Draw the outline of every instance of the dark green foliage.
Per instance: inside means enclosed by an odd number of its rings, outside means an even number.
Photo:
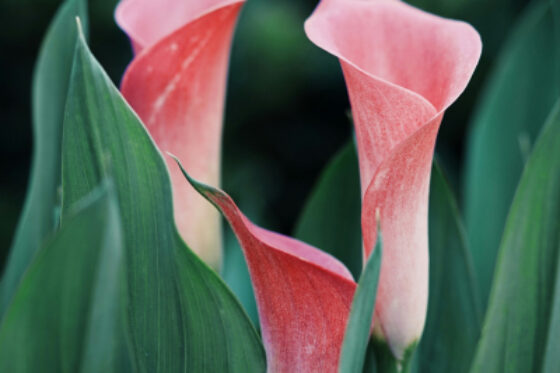
[[[295,237],[301,240],[332,254],[344,263],[356,278],[360,276],[362,265],[362,240],[360,219],[361,207],[358,161],[354,142],[348,142],[327,166],[309,197],[295,230]]]
[[[0,318],[16,290],[23,275],[33,257],[45,240],[57,227],[60,204],[60,152],[63,117],[68,85],[77,35],[75,23],[76,15],[87,21],[86,5],[84,0],[67,0],[61,7],[48,31],[43,43],[36,67],[33,82],[33,112],[34,146],[33,162],[26,202],[18,226],[0,288]]]
[[[36,372],[71,373],[121,372],[118,359],[127,357],[119,354],[124,346],[122,319],[124,307],[122,292],[122,263],[123,257],[122,236],[119,213],[112,185],[106,183],[73,206],[59,232],[35,257],[26,273],[6,313],[0,328],[0,371],[17,373]]]
[[[555,31],[560,25],[556,25],[552,6],[558,7],[558,1],[534,1],[511,34],[482,96],[472,124],[472,131],[469,142],[465,186],[465,211],[469,242],[473,255],[476,272],[480,283],[481,295],[484,309],[487,301],[493,276],[497,252],[507,214],[525,163],[543,123],[558,95],[560,87],[554,82],[559,66],[555,57],[560,51],[560,39],[555,36]]]
[[[478,347],[472,372],[553,372],[558,370],[558,365],[554,365],[560,350],[558,339],[560,332],[558,320],[558,293],[560,278],[560,102],[552,112],[547,121],[523,172],[507,221],[501,245],[487,314],[484,323],[481,341]]]

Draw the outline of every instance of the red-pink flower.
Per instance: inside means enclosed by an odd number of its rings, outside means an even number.
[[[125,73],[121,86],[122,93],[143,121],[160,150],[177,154],[195,177],[217,186],[220,179],[220,151],[227,69],[232,35],[238,14],[244,0],[122,0],[117,9],[116,16],[118,24],[130,37],[136,56]],[[179,232],[192,249],[208,263],[216,268],[220,266],[221,256],[221,239],[219,214],[188,185],[175,166],[169,167],[172,182],[175,217]]]
[[[427,208],[430,173],[435,141],[444,110],[457,98],[467,85],[480,56],[481,42],[477,32],[467,24],[431,15],[398,1],[324,0],[306,23],[306,31],[312,41],[340,58],[347,83],[354,116],[359,153],[362,190],[362,226],[364,242],[364,259],[370,255],[377,238],[375,210],[380,210],[381,228],[384,233],[384,253],[375,312],[374,327],[379,338],[385,338],[398,360],[421,337],[427,308],[428,280]],[[269,372],[336,372],[349,309],[356,284],[346,268],[337,260],[306,244],[256,227],[241,213],[225,193],[192,181],[199,190],[224,213],[239,239],[248,263],[255,290],[267,356]]]
[[[247,261],[255,292],[267,360],[267,372],[272,373],[297,372],[336,372],[350,306],[356,286],[351,274],[342,263],[324,252],[294,239],[255,226],[242,214],[229,196],[223,192],[192,180],[190,181],[199,191],[222,211],[238,238]]]
[[[425,319],[428,281],[427,216],[428,188],[435,139],[444,111],[465,88],[479,58],[481,46],[478,34],[467,24],[433,16],[395,0],[323,0],[306,24],[306,32],[315,43],[340,58],[347,83],[356,126],[363,197],[362,225],[364,240],[364,258],[371,254],[377,236],[375,212],[379,208],[384,236],[384,255],[375,314],[375,327],[379,336],[386,339],[397,359],[420,337]],[[240,1],[124,0],[117,11],[117,19],[130,36],[137,54],[123,79],[122,92],[144,121],[160,149],[176,154],[192,176],[208,184],[219,184],[219,145],[226,71],[230,40]],[[193,185],[223,212],[239,239],[248,263],[258,306],[269,372],[336,372],[350,306],[356,285],[348,270],[336,259],[307,244],[254,226],[239,210],[225,193],[192,181]],[[177,168],[171,167],[177,223],[186,240],[208,260],[215,261],[206,249],[215,245],[217,221],[184,186]]]
[[[350,98],[355,125],[359,157],[362,192],[362,223],[364,258],[370,255],[376,240],[376,225],[375,212],[379,207],[384,241],[384,252],[375,311],[377,321],[375,327],[378,336],[386,339],[395,355],[401,358],[408,347],[420,338],[424,325],[428,295],[428,258],[427,213],[430,173],[435,141],[444,112],[464,90],[480,57],[481,43],[478,33],[468,24],[428,14],[399,1],[389,0],[364,1],[360,0],[323,0],[305,26],[309,38],[316,44],[340,59]]]

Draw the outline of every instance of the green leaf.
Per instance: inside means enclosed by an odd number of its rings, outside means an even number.
[[[143,125],[91,54],[82,37],[77,45],[64,124],[63,143],[63,220],[66,215],[67,207],[87,193],[106,175],[113,175],[122,216],[125,247],[125,269],[127,277],[128,323],[135,367],[138,372],[265,372],[265,357],[261,342],[253,326],[236,299],[218,276],[190,251],[178,234],[173,222],[172,197],[169,176],[163,159]]]
[[[48,31],[41,48],[33,80],[33,116],[34,148],[29,187],[22,215],[19,222],[0,288],[0,317],[3,315],[23,276],[33,257],[43,242],[55,229],[58,223],[56,210],[59,205],[60,168],[60,152],[63,116],[67,91],[77,34],[75,24],[75,17],[80,16],[85,22],[87,18],[85,0],[67,0],[59,10]]]
[[[553,314],[554,304],[558,302],[558,286],[560,271],[560,100],[547,121],[523,172],[507,221],[500,249],[496,272],[481,338],[476,354],[472,372],[541,372],[548,347],[548,359],[556,359],[560,346],[557,342],[559,333],[557,318],[558,314]],[[551,369],[557,371],[558,365]]]
[[[438,164],[434,162],[430,188],[429,227],[430,279],[428,309],[425,330],[416,353],[417,355],[418,372],[434,373],[443,372],[467,372],[470,367],[480,333],[482,315],[472,261],[471,254],[466,245],[466,236],[454,196]]]
[[[122,285],[122,238],[117,203],[112,189],[109,184],[105,184],[80,201],[53,240],[40,250],[32,262],[19,287],[0,327],[0,372],[34,372],[121,372],[117,367],[117,351],[120,347],[119,338],[123,330],[119,328],[124,309],[121,295]]]
[[[469,142],[465,183],[465,195],[466,221],[469,238],[469,245],[472,251],[484,309],[487,302],[494,271],[497,252],[504,227],[505,220],[525,163],[543,123],[558,96],[560,86],[553,83],[559,67],[555,57],[560,49],[560,39],[555,38],[555,27],[551,1],[534,1],[529,7],[509,39],[483,95],[471,125],[473,129]]]
[[[374,311],[375,302],[382,259],[382,241],[381,232],[378,228],[378,236],[376,246],[372,254],[368,260],[358,283],[352,304],[343,342],[339,364],[339,372],[344,373],[361,373],[363,370]]]
[[[551,320],[549,324],[547,344],[543,367],[544,365],[543,372],[548,373],[554,373],[558,371],[558,367],[560,367],[560,355],[558,352],[560,348],[560,272],[558,268],[560,268],[560,264],[559,262],[557,269],[556,279],[554,286],[554,294],[550,294],[553,300],[553,304],[551,314]]]
[[[294,236],[299,239],[325,251],[342,261],[357,279],[360,275],[362,267],[362,239],[360,218],[361,204],[358,162],[354,143],[350,140],[326,167],[306,204],[297,224]]]

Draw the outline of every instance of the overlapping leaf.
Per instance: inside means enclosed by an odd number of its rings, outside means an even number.
[[[33,80],[33,116],[34,150],[30,183],[24,208],[17,229],[9,258],[0,287],[0,318],[4,312],[17,288],[24,273],[38,249],[42,246],[46,237],[53,232],[58,223],[60,172],[60,152],[63,116],[76,38],[75,16],[79,16],[87,21],[85,0],[67,0],[60,9],[52,23],[42,45]]]
[[[0,326],[0,371],[5,372],[29,373],[40,372],[67,373],[122,372],[121,362],[126,363],[127,356],[119,354],[124,348],[122,321],[124,312],[122,272],[123,252],[120,219],[116,200],[110,183],[96,189],[73,207],[61,229],[51,241],[36,255],[10,305]]]
[[[560,329],[558,321],[558,286],[560,275],[560,105],[558,102],[547,121],[523,172],[507,221],[499,253],[495,276],[480,343],[477,350],[472,372],[554,372],[559,368],[552,363],[558,359]]]
[[[555,20],[554,9],[558,9],[559,1],[534,1],[529,7],[510,37],[491,77],[471,125],[473,129],[469,143],[465,184],[465,213],[470,247],[473,253],[475,267],[480,284],[482,301],[485,309],[492,281],[498,248],[509,208],[524,165],[543,123],[560,91],[557,78],[560,61],[556,57],[560,51],[560,39],[554,35],[560,31],[560,19]]]
[[[218,277],[188,249],[179,236],[174,225],[170,183],[164,161],[144,127],[90,53],[82,37],[77,46],[64,125],[63,144],[63,222],[69,206],[88,192],[106,175],[111,174],[114,179],[123,221],[128,310],[127,316],[135,370],[142,372],[263,372],[265,368],[264,352],[256,332],[235,298]]]

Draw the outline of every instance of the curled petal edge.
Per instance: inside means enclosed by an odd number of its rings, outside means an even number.
[[[445,110],[453,103],[466,87],[482,53],[479,34],[468,24],[431,15],[399,1],[389,0],[366,1],[354,0],[323,0],[304,26],[309,39],[328,52],[339,58],[346,81],[355,122],[359,156],[362,191],[362,227],[364,243],[364,259],[369,256],[376,238],[375,210],[381,210],[381,226],[384,233],[384,255],[375,310],[376,334],[387,341],[394,355],[402,360],[406,350],[420,338],[424,326],[428,295],[428,260],[427,213],[430,172],[436,137]]]
[[[300,241],[266,230],[255,225],[246,218],[227,194],[222,191],[198,182],[190,177],[179,164],[185,176],[197,191],[223,213],[240,241],[249,269],[255,292],[266,353],[269,373],[293,371],[318,372],[336,372],[350,308],[356,286],[351,274],[345,266],[332,256]]]

